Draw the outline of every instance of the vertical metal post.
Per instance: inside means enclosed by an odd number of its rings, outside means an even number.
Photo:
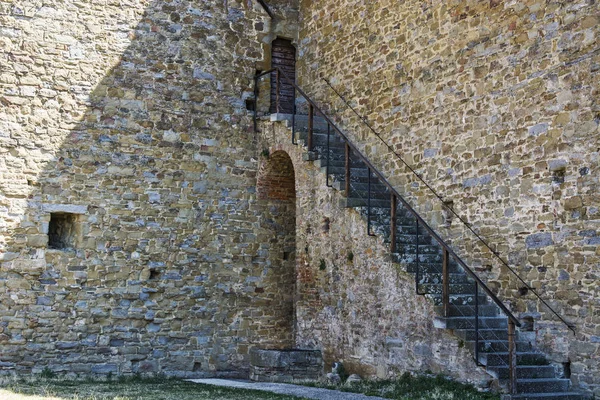
[[[479,309],[478,288],[478,284],[479,283],[475,282],[475,360],[478,366],[479,364],[480,366],[479,355]]]
[[[277,67],[276,72],[276,113],[280,114],[280,71]]]
[[[330,125],[328,122],[327,127],[327,149],[326,154],[327,152],[326,177],[326,186],[328,187],[332,187],[329,183],[330,165],[331,161],[330,144]]]
[[[372,237],[371,230],[371,172],[370,168],[367,168],[368,176],[368,188],[367,209],[367,234]]]
[[[292,118],[292,143],[293,145],[297,145],[295,138],[296,138],[296,89],[297,88],[293,87],[293,97]]]
[[[449,252],[445,247],[443,250],[442,277],[442,295],[443,313],[444,317],[449,317],[450,298],[449,269]]]
[[[415,277],[416,281],[416,292],[417,294],[421,294],[419,290],[420,273],[419,262],[419,220],[415,214],[416,226],[415,240],[416,256],[415,260],[416,266],[416,273]]]
[[[391,222],[390,226],[391,230],[390,241],[391,239],[390,251],[395,254],[396,251],[396,237],[397,223],[396,219],[397,209],[397,199],[393,192],[391,195]]]
[[[515,331],[515,323],[511,320],[509,320],[508,327],[509,366],[509,390],[510,394],[517,394],[517,376],[516,372],[517,365],[516,354]]]
[[[349,198],[350,194],[350,147],[348,143],[349,142],[345,142],[345,193],[347,198]]]
[[[309,104],[308,115],[308,125],[307,144],[308,150],[309,152],[313,150],[313,138],[314,116],[314,109],[312,104]]]
[[[253,116],[254,132],[256,133],[258,132],[257,123],[257,118],[258,98],[258,79],[255,75],[254,82],[254,112]]]

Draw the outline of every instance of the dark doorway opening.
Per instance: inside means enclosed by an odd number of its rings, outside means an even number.
[[[272,42],[271,64],[272,68],[280,68],[287,77],[295,82],[296,49],[289,40],[278,38]],[[281,76],[279,99],[280,97],[279,108],[279,113],[292,114],[294,111],[294,87]],[[271,100],[270,113],[277,113],[277,97],[276,72],[271,73]]]

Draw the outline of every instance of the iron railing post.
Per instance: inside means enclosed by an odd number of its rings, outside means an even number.
[[[327,155],[326,174],[326,185],[327,187],[331,187],[330,183],[329,185],[330,171],[331,156],[330,149],[330,125],[328,122],[327,127],[327,152],[326,150]]]
[[[415,250],[416,258],[415,256],[416,272],[415,276],[416,288],[416,293],[420,295],[422,294],[419,290],[420,273],[419,258],[419,218],[415,216],[416,223],[415,244]]]
[[[443,314],[445,318],[449,317],[450,299],[450,294],[449,271],[449,253],[445,247],[443,250],[442,275],[442,294]]]
[[[396,211],[397,205],[397,198],[392,192],[391,197],[391,222],[390,227],[391,231],[390,240],[391,240],[390,251],[394,254],[396,251],[396,237],[397,223],[396,219],[397,209]]]
[[[349,198],[350,194],[350,146],[346,140],[345,145],[345,193],[347,198]]]
[[[295,142],[296,134],[296,89],[297,88],[293,87],[293,93],[292,120],[292,143],[293,145],[297,145],[296,140]]]
[[[517,394],[517,362],[516,358],[515,327],[515,323],[509,320],[508,327],[508,333],[509,361],[509,388],[510,394]]]
[[[480,365],[479,356],[479,300],[478,296],[479,286],[477,282],[475,282],[475,338],[475,360],[477,365]]]
[[[308,123],[307,144],[308,150],[310,153],[313,149],[313,139],[314,117],[314,108],[311,103],[310,105],[309,103],[308,116]]]
[[[280,112],[280,71],[277,67],[276,72],[276,113],[279,114]]]
[[[369,236],[373,236],[371,232],[371,172],[370,168],[367,168],[368,176],[368,188],[367,209],[367,233]]]
[[[260,78],[255,77],[254,80],[254,111],[253,118],[254,132],[256,133],[258,132],[257,123],[257,118],[258,98],[258,79]]]

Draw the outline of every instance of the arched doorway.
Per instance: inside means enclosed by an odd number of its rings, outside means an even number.
[[[261,245],[267,258],[264,280],[264,292],[260,294],[263,306],[261,330],[264,334],[259,339],[262,347],[277,349],[293,348],[295,341],[295,309],[294,305],[295,283],[296,235],[296,208],[295,171],[289,155],[283,151],[277,151],[267,156],[263,156],[257,180],[257,196],[261,211],[260,227],[265,239]]]
[[[271,53],[271,67],[281,69],[287,77],[295,81],[296,50],[291,41],[285,39],[277,38],[272,42]],[[282,76],[280,84],[280,94],[279,113],[292,114],[294,109],[294,88]],[[271,100],[270,113],[277,113],[276,73],[271,73]]]

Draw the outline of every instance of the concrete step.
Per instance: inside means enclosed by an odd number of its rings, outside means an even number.
[[[571,385],[571,381],[568,379],[547,378],[543,379],[517,379],[517,392],[522,394],[525,393],[546,393],[567,392]]]
[[[556,374],[555,368],[551,365],[535,366],[526,365],[524,366],[517,366],[517,378],[520,379],[549,378],[554,378]],[[509,378],[509,370],[508,366],[491,366],[486,369],[491,375],[497,379],[504,380]]]
[[[508,352],[499,352],[495,353],[480,353],[479,358],[480,363],[486,366],[491,366],[508,365],[509,361],[509,357]],[[533,352],[517,352],[517,365],[548,365],[548,362],[544,354]]]

